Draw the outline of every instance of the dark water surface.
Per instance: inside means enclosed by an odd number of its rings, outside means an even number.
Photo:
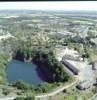
[[[38,85],[44,82],[40,76],[40,75],[43,76],[43,73],[39,72],[37,72],[37,66],[35,64],[26,62],[22,62],[17,60],[13,60],[10,62],[9,63],[7,66],[7,70],[6,68],[7,74],[7,78],[9,83],[12,82],[19,80],[22,80],[30,84],[34,85]]]

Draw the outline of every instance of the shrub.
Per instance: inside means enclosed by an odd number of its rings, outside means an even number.
[[[29,96],[24,99],[26,100],[35,100],[35,99],[32,95],[32,97]]]
[[[30,85],[22,80],[20,80],[18,81],[14,83],[13,82],[13,86],[17,87],[18,89],[25,90],[29,90],[30,89]]]
[[[29,96],[27,97],[17,97],[13,100],[35,100],[33,96]]]
[[[25,100],[25,98],[23,97],[17,97],[13,100]]]
[[[8,95],[10,92],[10,90],[6,88],[3,88],[3,93],[4,95]]]

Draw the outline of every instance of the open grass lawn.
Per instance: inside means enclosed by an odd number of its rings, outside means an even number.
[[[67,91],[67,95],[65,95],[64,100],[88,100],[89,99],[94,95],[92,91],[93,87],[90,88],[84,91],[80,91],[72,87],[71,86],[71,90],[70,87]]]
[[[60,93],[54,96],[49,98],[49,100],[64,100],[64,93]]]
[[[93,89],[93,87],[90,88],[84,91],[76,90],[78,89],[74,88],[76,86],[73,86],[71,87],[64,92],[62,92],[54,96],[49,98],[49,100],[88,100],[89,99],[94,95],[92,91]]]

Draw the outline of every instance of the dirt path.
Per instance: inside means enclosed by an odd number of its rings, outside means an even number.
[[[15,94],[14,96],[2,97],[0,97],[0,100],[14,100],[16,98]]]
[[[76,81],[66,86],[61,87],[58,89],[50,93],[48,93],[40,95],[35,96],[35,100],[40,99],[38,98],[43,98],[55,95],[55,94],[59,93],[65,89],[66,89],[76,84],[78,82]]]

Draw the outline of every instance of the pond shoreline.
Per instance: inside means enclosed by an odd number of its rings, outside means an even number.
[[[36,66],[37,64],[37,69],[35,70],[39,71],[41,68],[41,71],[44,75],[46,78],[45,80],[44,78],[45,81],[50,83],[53,82],[51,72],[50,74],[50,70],[49,73],[46,67],[43,66],[47,66],[43,63],[37,63],[36,60],[31,57],[29,58],[25,58],[22,54],[18,53],[20,54],[17,53],[15,57],[10,60],[14,59],[27,63],[25,62],[29,63],[27,62],[31,63],[30,62],[35,64]]]
[[[7,65],[7,77],[9,82],[14,82],[16,79],[16,81],[19,80],[23,80],[28,83],[34,85],[34,84],[38,85],[46,81],[43,79],[46,78],[44,74],[42,74],[44,73],[39,70],[37,70],[37,65],[33,64],[35,63],[29,62],[22,62],[18,60],[14,59],[12,59]]]

